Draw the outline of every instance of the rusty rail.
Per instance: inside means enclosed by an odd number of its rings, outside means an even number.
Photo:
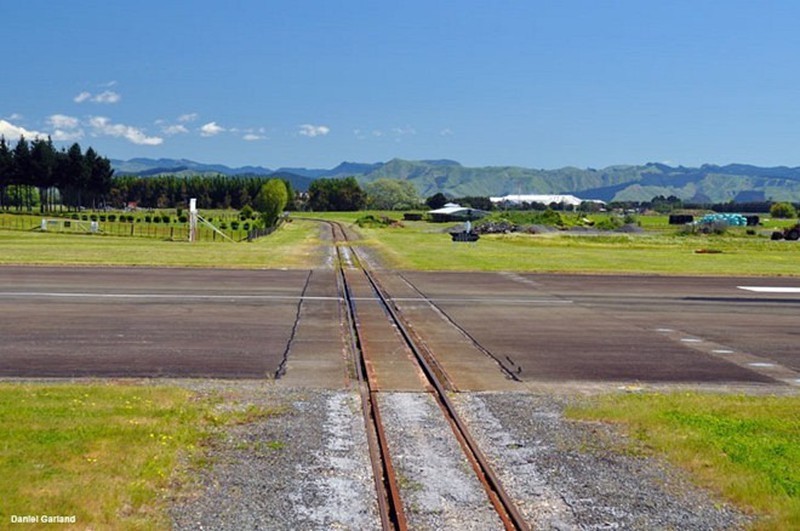
[[[366,277],[375,293],[411,351],[433,390],[433,395],[451,426],[453,432],[506,529],[513,530],[526,530],[530,528],[513,501],[506,492],[487,459],[470,434],[465,423],[460,417],[447,394],[447,389],[441,377],[444,372],[438,365],[432,352],[418,345],[419,341],[409,330],[405,320],[395,306],[389,302],[390,298],[371,271],[358,258],[358,253],[351,245],[343,227],[335,221],[327,221],[331,227],[340,265],[342,260],[340,248],[337,244],[337,228],[341,236],[342,242],[347,245],[350,255],[358,262],[357,266]],[[364,378],[367,382],[366,386],[369,390],[369,400],[373,409],[372,419],[376,422],[380,422],[380,417],[367,374],[363,366],[364,353],[360,348],[360,340],[355,322],[357,318],[354,301],[350,297],[346,282],[346,276],[342,270],[341,275],[344,285],[355,342],[360,356],[359,379]],[[395,481],[388,484],[389,496],[395,504],[396,515],[403,516],[402,505]],[[386,445],[384,459],[391,469],[391,463]],[[383,434],[383,428],[376,425],[376,432]],[[388,472],[384,477],[384,484],[389,478]],[[405,526],[404,516],[401,525]]]
[[[347,307],[346,314],[350,340],[350,347],[355,363],[362,406],[362,412],[367,430],[367,436],[382,526],[384,530],[406,531],[407,525],[396,477],[389,450],[387,437],[383,428],[380,411],[371,380],[366,369],[366,354],[362,347],[361,338],[357,324],[357,314],[343,265],[344,260],[339,247],[336,243],[337,239],[336,229],[340,230],[343,240],[348,240],[343,229],[339,224],[330,223],[337,259],[336,265],[339,287]]]

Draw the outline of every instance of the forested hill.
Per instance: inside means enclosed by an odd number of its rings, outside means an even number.
[[[363,184],[381,178],[404,179],[413,183],[421,195],[425,197],[441,192],[454,196],[495,196],[520,193],[562,194],[570,193],[586,199],[647,201],[658,195],[668,196],[673,195],[685,200],[700,202],[755,201],[770,199],[778,201],[800,201],[800,168],[776,167],[768,168],[739,164],[722,166],[704,165],[698,168],[676,167],[656,163],[613,166],[601,169],[567,167],[553,170],[534,169],[510,166],[466,167],[453,160],[412,161],[396,159],[383,163],[367,163],[345,162],[332,169],[283,168],[275,171],[260,167],[229,168],[221,165],[207,165],[185,160],[161,159],[134,159],[130,161],[110,161],[119,174],[149,175],[162,174],[192,175],[210,173],[229,175],[272,175],[277,173],[291,181],[296,190],[305,190],[314,178],[354,176]]]

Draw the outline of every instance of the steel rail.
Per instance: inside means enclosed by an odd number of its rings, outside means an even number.
[[[408,528],[399,492],[398,484],[390,454],[388,444],[374,390],[365,364],[366,356],[362,348],[361,338],[357,323],[355,304],[343,266],[343,258],[337,242],[336,227],[341,231],[343,240],[347,239],[342,227],[338,224],[330,223],[336,254],[337,281],[347,308],[346,314],[350,349],[354,359],[362,407],[362,412],[367,430],[367,436],[374,479],[376,487],[378,505],[382,528],[388,530],[404,531]]]
[[[433,390],[432,394],[439,404],[464,452],[485,490],[489,499],[507,530],[530,530],[529,526],[506,491],[486,458],[470,434],[465,422],[461,419],[448,395],[445,387],[426,356],[418,346],[414,336],[410,333],[404,319],[400,315],[398,309],[390,302],[390,298],[373,274],[363,264],[356,251],[350,244],[344,229],[338,222],[329,222],[332,226],[337,224],[352,257],[358,262],[358,266],[368,280],[380,302],[384,307],[417,361]]]

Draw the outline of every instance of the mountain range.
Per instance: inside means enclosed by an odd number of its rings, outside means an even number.
[[[475,196],[500,196],[508,194],[573,194],[584,199],[598,199],[606,201],[647,201],[658,195],[668,196],[673,195],[690,202],[743,202],[768,200],[800,202],[800,168],[780,167],[761,167],[743,164],[716,165],[706,164],[699,167],[672,166],[656,163],[611,166],[601,169],[568,167],[550,170],[510,166],[466,167],[455,161],[445,159],[416,161],[398,159],[375,163],[344,162],[331,169],[285,168],[271,169],[258,166],[230,167],[218,164],[204,164],[184,159],[155,159],[137,158],[126,161],[110,160],[117,175],[155,176],[168,174],[181,176],[218,174],[227,175],[258,175],[275,176],[290,180],[296,190],[306,190],[314,179],[354,176],[363,184],[382,178],[402,179],[411,182],[423,198],[441,192],[452,197]]]

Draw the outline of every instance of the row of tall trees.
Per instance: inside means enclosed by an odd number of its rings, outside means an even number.
[[[114,178],[109,196],[109,204],[115,208],[123,208],[133,202],[139,207],[156,208],[169,208],[187,205],[189,198],[197,198],[199,208],[212,209],[224,209],[231,208],[239,210],[248,205],[252,206],[262,188],[272,178],[260,176],[226,176],[222,175],[206,176],[183,176],[168,175],[151,177],[123,176]],[[284,181],[288,194],[288,202],[286,206],[291,210],[294,206],[294,192],[289,182]]]
[[[84,153],[79,144],[75,143],[68,149],[57,150],[50,139],[37,138],[30,141],[21,136],[13,148],[4,137],[0,137],[0,208],[7,209],[11,208],[33,210],[37,205],[42,212],[55,210],[56,205],[77,208],[83,206],[99,207],[104,205],[112,186],[113,170],[108,159],[100,156],[90,147]]]

